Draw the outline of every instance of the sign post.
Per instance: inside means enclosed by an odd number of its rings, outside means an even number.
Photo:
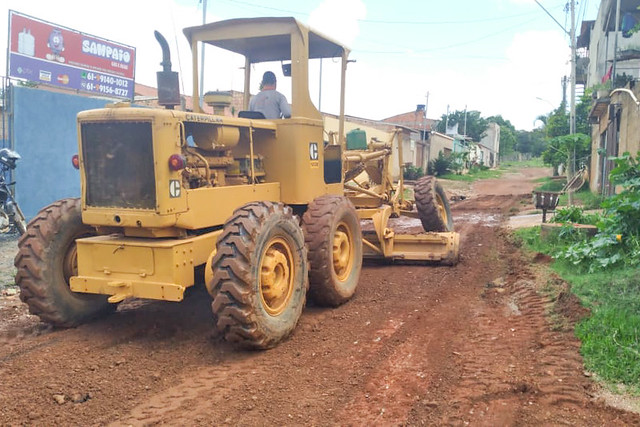
[[[9,15],[9,32],[8,69],[10,77],[25,79],[34,82],[111,97],[133,99],[135,78],[135,48],[133,47],[57,25],[10,10]]]

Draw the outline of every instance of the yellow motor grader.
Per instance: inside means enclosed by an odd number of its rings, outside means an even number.
[[[21,238],[15,262],[21,298],[35,315],[56,326],[74,326],[114,310],[119,302],[131,297],[181,302],[186,289],[194,285],[197,268],[204,267],[205,284],[211,296],[216,328],[225,339],[250,348],[270,348],[289,335],[296,326],[308,294],[319,305],[336,306],[345,302],[356,292],[363,256],[443,261],[453,263],[457,260],[458,242],[444,193],[431,177],[417,185],[416,212],[429,232],[416,236],[395,236],[386,220],[413,208],[387,178],[388,146],[375,144],[359,150],[346,150],[344,131],[344,102],[348,49],[291,18],[230,19],[184,30],[193,52],[193,112],[174,110],[180,102],[177,73],[172,71],[168,46],[162,35],[155,34],[163,50],[163,71],[158,73],[158,102],[163,108],[135,108],[124,102],[80,113],[77,119],[79,151],[75,162],[81,174],[81,199],[62,199],[42,209]],[[267,120],[242,110],[237,117],[207,114],[199,107],[198,48],[203,42],[244,56],[244,110],[249,105],[252,64],[286,60],[290,66],[292,118]],[[310,58],[337,58],[341,63],[340,119],[337,141],[326,143],[322,116],[310,100],[308,85]],[[362,168],[370,172],[373,187],[350,175]],[[372,219],[374,232],[363,237],[360,222]],[[381,168],[377,176],[374,171],[376,161]],[[343,175],[350,172],[347,185]]]

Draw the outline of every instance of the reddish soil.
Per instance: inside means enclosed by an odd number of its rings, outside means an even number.
[[[259,425],[440,425],[617,425],[640,424],[638,415],[614,409],[593,398],[595,385],[584,373],[578,342],[569,328],[557,331],[546,317],[552,302],[536,291],[539,281],[531,262],[514,247],[501,227],[505,215],[521,206],[533,173],[529,170],[518,177],[476,185],[477,195],[453,206],[457,229],[462,233],[461,262],[455,267],[396,264],[392,265],[366,264],[355,298],[335,310],[308,306],[291,338],[270,351],[238,352],[213,335],[209,297],[202,287],[193,290],[185,301],[179,304],[136,300],[122,304],[117,313],[108,318],[70,330],[52,330],[28,314],[16,296],[0,297],[0,425],[201,425],[224,424]],[[581,309],[570,296],[564,296],[560,309],[571,317]]]

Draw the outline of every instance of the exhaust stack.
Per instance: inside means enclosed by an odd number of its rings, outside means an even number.
[[[154,34],[162,49],[163,61],[159,64],[163,67],[162,71],[157,72],[157,80],[158,104],[168,109],[172,109],[181,103],[180,98],[178,72],[171,71],[171,67],[170,52],[168,44],[165,38],[158,31],[154,31]]]

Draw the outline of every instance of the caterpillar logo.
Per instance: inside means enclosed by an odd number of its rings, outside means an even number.
[[[309,148],[310,160],[315,161],[313,160],[318,160],[319,156],[318,147],[318,143],[312,142],[311,142],[309,146]]]

